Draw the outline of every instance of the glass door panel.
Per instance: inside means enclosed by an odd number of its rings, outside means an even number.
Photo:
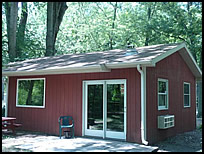
[[[85,90],[84,95],[85,93],[85,97],[84,114],[85,116],[83,125],[85,129],[84,130],[84,134],[90,136],[96,136],[105,138],[126,139],[126,80],[103,80],[99,81],[88,81],[84,82]]]
[[[88,119],[87,125],[87,129],[94,130],[103,130],[103,85],[88,85],[88,91],[87,95],[88,99],[87,108],[87,121]]]
[[[124,84],[108,84],[107,87],[107,131],[124,132]]]

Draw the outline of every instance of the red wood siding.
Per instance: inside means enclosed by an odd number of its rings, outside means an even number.
[[[130,69],[115,69],[110,72],[102,73],[89,73],[75,74],[51,75],[20,77],[9,77],[9,88],[8,111],[8,116],[16,116],[18,122],[23,124],[23,129],[26,130],[39,131],[44,132],[50,134],[59,134],[58,124],[58,120],[59,116],[66,115],[72,115],[75,121],[75,132],[76,136],[82,136],[82,81],[85,80],[123,79],[127,79],[127,141],[134,142],[141,142],[140,131],[140,120],[141,122],[140,113],[140,75],[136,68],[132,68]],[[45,108],[34,108],[16,107],[16,87],[18,78],[29,78],[33,77],[41,77],[46,78],[46,89]]]
[[[76,136],[82,136],[82,84],[83,80],[97,80],[120,79],[127,79],[127,141],[141,143],[141,132],[140,125],[141,121],[140,102],[140,97],[141,93],[140,88],[140,75],[136,68],[131,68],[127,69],[115,69],[110,72],[100,73],[62,74],[64,75],[51,75],[15,77],[9,77],[9,87],[8,110],[8,116],[16,116],[18,122],[23,124],[23,129],[28,130],[46,132],[44,133],[59,135],[58,120],[59,116],[66,115],[72,115],[75,121],[75,132]],[[156,67],[150,67],[146,69],[146,86],[147,84],[146,92],[147,110],[146,108],[147,116],[147,140],[150,144],[164,139],[167,137],[195,129],[196,125],[195,120],[196,111],[195,78],[178,52],[176,52],[156,64]],[[46,90],[45,107],[44,109],[38,108],[34,108],[16,107],[16,87],[18,78],[32,78],[34,77],[38,78],[41,77],[46,78]],[[169,87],[169,109],[164,111],[158,111],[157,100],[157,82],[158,78],[168,79]],[[159,130],[157,127],[157,115],[175,114],[175,127],[164,130]],[[191,89],[191,108],[183,108],[183,82],[189,82]]]
[[[173,54],[162,60],[156,64],[156,67],[147,68],[146,73],[147,71],[146,79],[147,89],[146,93],[147,101],[147,139],[149,143],[153,143],[164,139],[168,137],[176,135],[177,133],[181,133],[186,131],[190,131],[196,128],[196,95],[195,86],[196,88],[195,78],[190,70],[178,52]],[[169,91],[169,109],[167,110],[158,111],[157,94],[157,82],[158,78],[168,79]],[[161,115],[165,115],[167,114],[171,114],[175,115],[175,127],[164,130],[159,130],[157,127],[157,116]],[[183,82],[190,82],[191,100],[191,108],[184,108],[183,101]]]

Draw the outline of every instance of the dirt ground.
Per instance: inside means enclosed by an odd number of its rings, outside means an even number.
[[[200,128],[193,131],[189,132],[188,132],[181,134],[176,135],[178,136],[168,138],[167,140],[159,142],[159,143],[153,145],[159,147],[159,150],[156,152],[202,152],[202,129]]]

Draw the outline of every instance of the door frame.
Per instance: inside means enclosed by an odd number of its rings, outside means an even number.
[[[126,83],[126,79],[118,79],[112,80],[112,79],[110,80],[84,80],[82,86],[82,95],[83,93],[82,100],[82,136],[86,136],[85,135],[89,136],[93,136],[106,138],[110,138],[126,140],[127,124],[127,109],[126,111],[127,105],[127,94]],[[110,131],[106,131],[107,125],[106,121],[107,117],[107,84],[124,84],[124,132],[118,132]],[[97,84],[102,84],[103,86],[103,130],[90,130],[86,129],[87,123],[87,91],[88,85],[95,85]]]

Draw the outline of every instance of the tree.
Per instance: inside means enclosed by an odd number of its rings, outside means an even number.
[[[46,49],[45,56],[51,56],[55,55],[56,51],[55,48],[55,44],[57,36],[58,30],[59,32],[59,27],[61,23],[65,12],[68,7],[66,4],[66,2],[48,2],[47,5],[47,28],[46,45]]]
[[[30,80],[29,83],[28,93],[26,101],[26,105],[32,105],[32,95],[34,83],[34,80]]]
[[[17,58],[16,47],[16,35],[17,23],[18,7],[18,2],[6,2],[4,3],[5,5],[6,18],[7,26],[7,32],[8,42],[8,46],[9,58],[11,62],[15,61],[16,56]]]
[[[5,2],[4,5],[5,8],[7,29],[8,47],[9,59],[11,62],[19,60],[21,60],[21,56],[25,45],[24,41],[25,35],[26,26],[28,13],[27,6],[27,2],[23,2],[21,3],[22,7],[22,12],[20,18],[18,18],[18,2]],[[18,19],[20,19],[19,23],[18,20]]]
[[[21,52],[22,54],[24,47],[25,49],[25,34],[27,19],[28,15],[27,2],[22,2],[21,5],[22,5],[22,9],[21,16],[19,24],[17,33],[16,48],[16,57],[21,57]]]
[[[109,36],[110,40],[110,49],[113,49],[113,37],[114,33],[113,32],[115,28],[115,23],[117,11],[117,3],[116,1],[115,5],[110,2],[111,5],[113,6],[114,10],[112,23],[112,27],[111,32]]]
[[[202,67],[202,3],[198,2],[191,2],[187,3],[179,2],[144,2],[146,3],[138,2],[109,2],[105,3],[99,2],[75,2],[69,3],[69,11],[65,11],[67,7],[65,2],[50,3],[36,2],[27,2],[28,17],[24,34],[24,43],[21,41],[21,53],[18,49],[18,40],[17,38],[16,50],[20,52],[16,54],[21,57],[17,60],[22,60],[32,58],[69,53],[80,53],[96,51],[103,51],[118,48],[124,48],[128,43],[138,47],[146,45],[165,44],[179,42],[186,42],[188,47],[199,65],[201,69]],[[8,60],[6,41],[5,15],[3,11],[2,26],[2,40],[3,60],[5,64]],[[16,33],[20,32],[20,24]],[[23,14],[18,18],[23,20]],[[24,30],[22,30],[22,35]]]

